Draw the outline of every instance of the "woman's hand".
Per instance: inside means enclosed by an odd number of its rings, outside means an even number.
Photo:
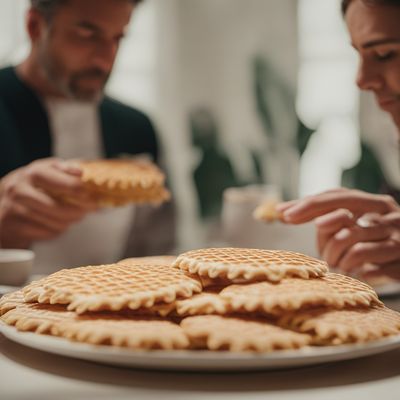
[[[363,273],[365,267],[372,264],[375,266],[375,270],[366,272],[369,274],[383,274],[400,279],[400,207],[391,196],[371,194],[356,190],[337,189],[299,200],[280,204],[278,208],[284,222],[297,224],[314,220],[317,228],[317,234],[318,248],[322,258],[326,260],[330,266],[338,268],[345,273]]]

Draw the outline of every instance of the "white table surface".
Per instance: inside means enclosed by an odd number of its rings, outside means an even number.
[[[370,400],[400,400],[400,349],[370,357],[316,366],[277,371],[229,373],[205,373],[161,372],[138,370],[108,366],[59,356],[31,349],[17,344],[0,335],[0,400],[92,400],[155,399],[159,400],[180,399],[219,399],[234,400],[238,399],[251,400],[255,399],[338,400],[357,399]],[[385,300],[387,306],[400,311],[400,298]]]

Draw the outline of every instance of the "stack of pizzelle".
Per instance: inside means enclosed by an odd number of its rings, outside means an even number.
[[[85,194],[88,199],[102,206],[119,206],[131,203],[143,204],[146,203],[158,205],[170,199],[170,192],[164,187],[165,180],[165,176],[161,170],[153,163],[147,160],[141,159],[96,159],[76,162],[82,171],[82,175],[81,179],[84,185]],[[62,200],[73,203],[77,200],[60,196],[64,199]]]
[[[326,264],[314,258],[288,251],[229,248],[211,248],[190,251],[177,257],[165,256],[125,259],[116,264],[82,267],[57,272],[1,299],[0,312],[2,320],[20,330],[58,336],[81,342],[128,347],[134,349],[191,349],[266,352],[314,346],[334,345],[372,341],[400,333],[400,314],[385,307],[368,285],[349,277],[329,272]]]

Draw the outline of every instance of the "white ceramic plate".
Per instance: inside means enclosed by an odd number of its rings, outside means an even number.
[[[60,355],[86,360],[108,364],[159,370],[223,371],[258,369],[277,369],[304,366],[357,358],[380,353],[400,347],[400,335],[393,337],[365,344],[308,348],[295,351],[278,351],[268,354],[215,352],[209,351],[137,351],[121,348],[106,346],[91,345],[69,341],[65,339],[27,332],[20,332],[0,321],[0,332],[9,339],[20,344],[36,349]]]

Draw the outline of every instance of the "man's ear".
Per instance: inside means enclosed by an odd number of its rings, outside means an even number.
[[[30,38],[32,43],[33,43],[40,39],[47,24],[43,15],[36,10],[32,8],[28,10],[26,17],[26,26],[27,32]]]

